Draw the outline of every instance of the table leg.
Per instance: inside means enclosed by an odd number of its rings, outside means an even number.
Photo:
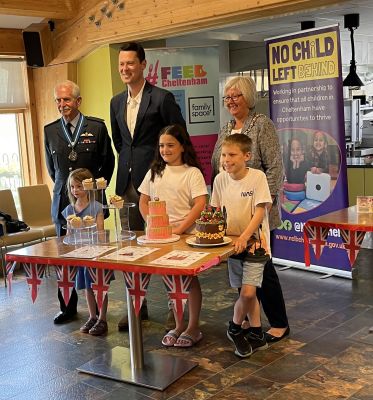
[[[199,364],[198,363],[170,355],[157,354],[156,352],[148,352],[144,353],[143,348],[142,331],[140,315],[135,315],[132,299],[126,287],[129,325],[129,336],[130,348],[118,346],[100,356],[77,368],[78,371],[119,381],[125,382],[158,390],[163,390],[181,377]]]

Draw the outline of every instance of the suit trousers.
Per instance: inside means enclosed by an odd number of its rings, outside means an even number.
[[[130,174],[128,185],[122,197],[123,197],[125,202],[135,203],[135,207],[128,208],[129,214],[129,225],[131,230],[138,231],[144,231],[144,221],[139,210],[139,201],[140,195],[137,191],[133,185],[132,180]]]
[[[262,287],[257,289],[257,295],[258,299],[262,305],[265,314],[271,327],[276,328],[284,328],[288,327],[288,321],[285,303],[280,282],[271,258],[265,265],[263,275]],[[271,249],[273,244],[274,236],[273,231],[271,231],[270,235]]]

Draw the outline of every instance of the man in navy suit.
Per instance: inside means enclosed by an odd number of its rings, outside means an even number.
[[[135,230],[144,230],[144,223],[138,208],[139,194],[137,190],[148,170],[158,148],[157,143],[159,133],[162,128],[171,124],[180,124],[186,128],[186,123],[172,93],[152,85],[145,80],[144,71],[146,67],[145,52],[141,45],[133,42],[123,44],[119,52],[119,72],[123,83],[127,85],[127,90],[113,97],[110,106],[110,110],[112,137],[115,148],[119,154],[116,184],[116,194],[122,196],[126,202],[134,202],[137,206],[130,209],[130,229]],[[119,330],[127,328],[126,318],[118,323]],[[143,319],[147,318],[147,309],[145,301],[142,308],[142,315]]]

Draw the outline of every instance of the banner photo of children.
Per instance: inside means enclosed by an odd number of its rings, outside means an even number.
[[[339,146],[333,137],[320,130],[299,128],[293,129],[280,129],[278,132],[282,151],[285,174],[285,178],[282,192],[280,198],[281,206],[286,212],[294,214],[303,213],[315,208],[322,204],[332,193],[336,183],[340,169],[340,162],[341,158]]]

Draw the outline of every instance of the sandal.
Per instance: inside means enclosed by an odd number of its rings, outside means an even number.
[[[84,325],[80,327],[80,332],[85,333],[89,333],[89,330],[96,324],[97,320],[97,318],[90,318],[90,319],[86,321]]]
[[[180,334],[175,328],[174,330],[170,330],[163,338],[162,341],[162,345],[166,346],[167,347],[173,347],[180,335]]]
[[[174,347],[181,347],[186,348],[191,347],[198,343],[203,337],[203,336],[202,332],[199,332],[197,336],[198,337],[194,337],[184,332],[185,333],[182,333],[176,341],[174,345]]]
[[[108,329],[108,326],[106,321],[101,320],[97,320],[96,324],[89,330],[89,334],[90,334],[94,336],[99,336],[104,334],[107,333]]]

